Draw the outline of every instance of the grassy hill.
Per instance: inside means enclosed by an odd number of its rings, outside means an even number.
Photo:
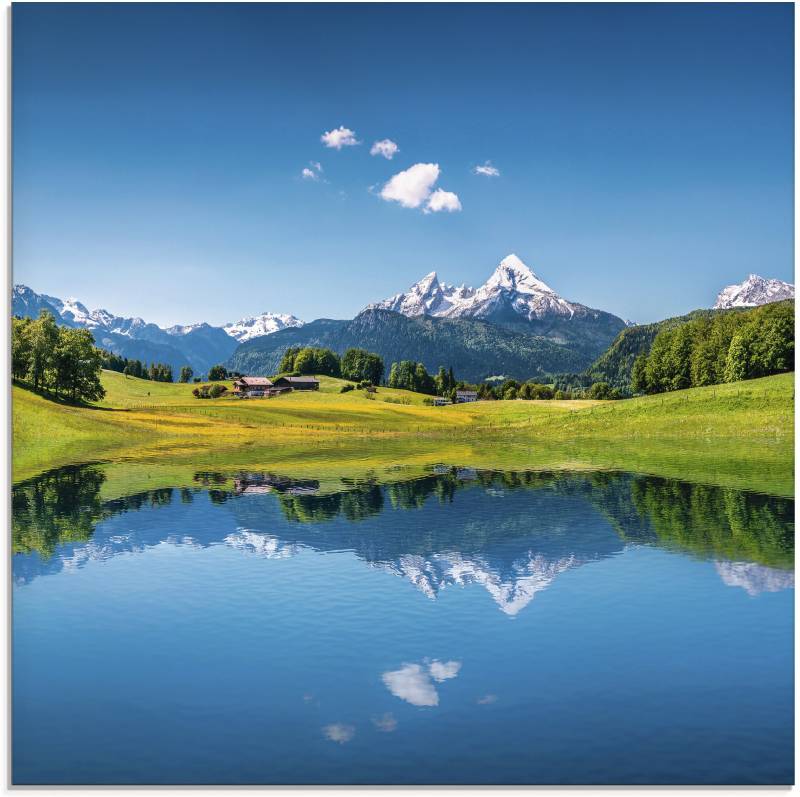
[[[440,462],[503,469],[585,467],[630,470],[792,494],[793,413],[793,374],[786,374],[757,380],[614,402],[540,402],[532,401],[486,402],[444,407],[425,406],[421,395],[381,387],[372,400],[361,391],[338,393],[343,381],[322,376],[319,393],[298,392],[267,400],[197,400],[191,395],[192,385],[157,383],[103,371],[106,399],[93,406],[77,407],[56,403],[17,385],[13,389],[14,481],[62,464],[110,459],[186,466],[251,467],[260,464],[288,473],[353,472],[363,473]]]

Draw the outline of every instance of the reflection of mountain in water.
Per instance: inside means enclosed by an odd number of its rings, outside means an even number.
[[[13,487],[14,580],[18,581],[166,543],[195,546],[226,545],[248,554],[271,558],[291,556],[302,550],[351,551],[369,565],[402,576],[431,598],[450,585],[480,584],[507,615],[515,615],[564,571],[620,553],[627,545],[658,545],[714,559],[723,582],[754,594],[793,586],[793,501],[732,490],[624,474],[499,473],[438,467],[427,477],[384,485],[371,482],[349,482],[342,491],[320,496],[318,481],[298,481],[270,474],[239,474],[232,483],[222,474],[198,473],[195,488],[153,490],[106,502],[98,498],[104,475],[101,465],[61,468]]]
[[[792,570],[785,571],[767,567],[751,562],[740,562],[718,561],[714,564],[724,584],[733,587],[740,587],[752,596],[765,592],[775,592],[794,587],[794,574]]]

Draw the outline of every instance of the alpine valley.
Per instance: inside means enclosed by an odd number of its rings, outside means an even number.
[[[12,314],[36,318],[41,310],[49,310],[60,324],[91,329],[98,346],[128,358],[170,364],[175,372],[188,363],[197,375],[204,375],[213,364],[224,363],[232,370],[255,375],[274,374],[286,348],[321,345],[341,354],[351,346],[377,352],[387,365],[399,360],[418,360],[431,372],[443,365],[453,368],[460,378],[473,382],[499,376],[524,380],[554,374],[597,370],[599,375],[617,384],[619,380],[607,376],[601,357],[626,341],[640,329],[646,332],[643,338],[645,349],[653,339],[657,325],[637,327],[610,313],[564,299],[536,275],[518,256],[511,254],[503,259],[483,285],[477,288],[442,283],[432,271],[404,292],[369,305],[352,320],[318,319],[306,324],[293,315],[265,313],[219,327],[204,323],[163,328],[139,318],[118,317],[103,309],[90,311],[76,299],[63,300],[35,292],[22,284],[13,286]],[[713,308],[721,310],[748,307],[793,297],[793,285],[752,275],[741,284],[722,289]],[[625,374],[630,370],[629,356],[625,358]]]

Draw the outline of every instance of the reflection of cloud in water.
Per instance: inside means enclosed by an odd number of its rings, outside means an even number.
[[[433,681],[440,683],[446,680],[456,677],[461,667],[461,662],[452,661],[444,662],[434,660],[429,665],[415,663],[405,664],[398,670],[385,672],[382,677],[384,683],[393,695],[413,705],[422,707],[439,705],[439,696]]]
[[[720,578],[727,586],[743,588],[752,597],[764,592],[776,592],[794,587],[794,571],[777,569],[754,563],[740,562],[716,561],[715,566]]]
[[[280,539],[272,535],[255,532],[244,528],[240,528],[235,532],[226,536],[224,542],[229,546],[242,551],[270,559],[279,559],[288,558],[298,553],[300,549],[297,545],[282,543]]]
[[[355,727],[351,725],[340,723],[335,723],[322,727],[323,733],[328,740],[341,744],[348,742],[355,736]]]
[[[441,682],[456,677],[461,667],[461,662],[454,661],[442,662],[435,660],[429,666],[429,671],[434,680]]]
[[[392,732],[396,729],[398,724],[396,719],[392,713],[388,712],[379,717],[375,717],[371,720],[378,731],[385,732]]]

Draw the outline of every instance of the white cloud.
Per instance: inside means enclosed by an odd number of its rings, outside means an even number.
[[[425,209],[425,213],[444,211],[453,212],[462,210],[462,207],[459,198],[456,194],[439,188],[429,196]]]
[[[323,169],[320,163],[315,161],[310,161],[309,166],[302,169],[301,175],[304,180],[318,181],[320,180]]]
[[[355,728],[350,725],[339,723],[335,723],[323,727],[322,730],[327,739],[342,744],[350,741],[355,736]]]
[[[494,694],[488,694],[476,700],[479,705],[489,705],[495,703],[497,700],[497,696]]]
[[[473,173],[477,175],[482,175],[490,177],[496,177],[500,176],[500,171],[496,167],[492,166],[490,161],[488,159],[484,165],[474,166]]]
[[[322,143],[327,147],[339,150],[346,146],[354,146],[361,143],[356,139],[356,135],[354,131],[341,125],[340,127],[322,134],[321,139]]]
[[[429,665],[429,671],[434,680],[439,682],[456,677],[461,667],[461,662],[455,661],[442,662],[435,660]]]
[[[399,670],[384,672],[381,679],[393,695],[415,706],[437,706],[439,702],[439,696],[436,688],[431,678],[440,683],[446,680],[456,677],[461,667],[461,663],[456,661],[442,662],[435,660],[426,667],[419,664],[404,664]]]
[[[398,724],[396,719],[392,713],[386,713],[379,717],[375,717],[371,720],[378,731],[385,732],[392,732],[396,729]]]
[[[424,163],[417,163],[409,168],[394,175],[382,188],[380,195],[384,200],[397,202],[404,207],[417,208],[428,198],[440,172],[438,164]]]
[[[369,153],[374,156],[380,155],[389,160],[391,160],[399,150],[398,145],[389,138],[374,142]]]

